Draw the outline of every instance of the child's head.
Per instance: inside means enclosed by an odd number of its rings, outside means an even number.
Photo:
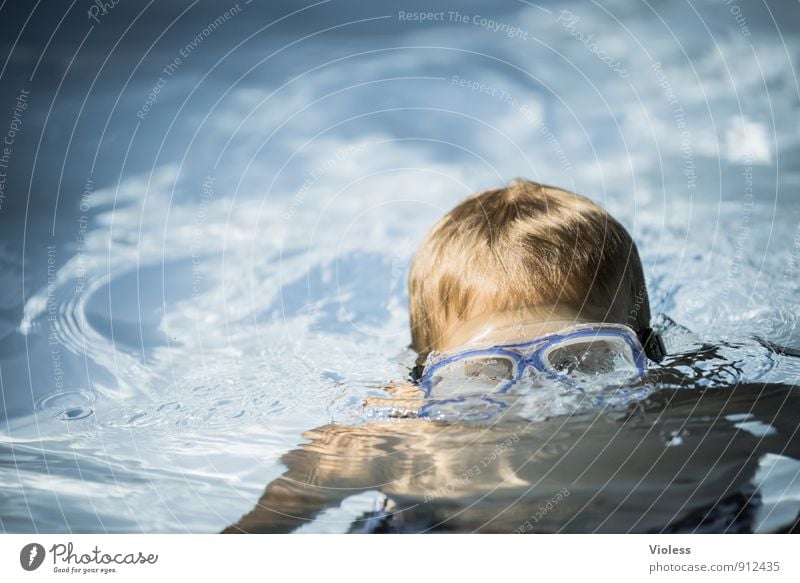
[[[564,190],[518,179],[505,188],[484,191],[465,200],[441,219],[430,232],[414,257],[410,270],[409,287],[412,346],[423,359],[430,351],[453,348],[454,341],[466,325],[490,317],[606,322],[625,324],[639,330],[649,327],[650,309],[641,263],[635,244],[625,228],[603,209],[588,199]]]

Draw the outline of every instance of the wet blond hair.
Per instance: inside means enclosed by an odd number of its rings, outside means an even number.
[[[410,321],[413,347],[422,360],[431,351],[439,348],[449,326],[487,313],[537,309],[543,306],[565,307],[593,320],[626,324],[637,330],[649,327],[650,309],[642,267],[636,246],[626,229],[607,212],[589,199],[565,190],[517,178],[506,187],[481,192],[466,199],[441,219],[431,230],[413,258],[409,278]]]

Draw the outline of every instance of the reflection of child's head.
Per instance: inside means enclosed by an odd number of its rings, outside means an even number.
[[[466,199],[438,222],[428,235],[413,259],[409,280],[410,313],[413,348],[423,357],[432,350],[441,349],[444,338],[458,325],[487,314],[509,312],[568,315],[573,319],[622,323],[637,329],[649,327],[650,311],[641,262],[634,242],[622,225],[592,201],[568,191],[518,179],[505,188],[484,191]]]

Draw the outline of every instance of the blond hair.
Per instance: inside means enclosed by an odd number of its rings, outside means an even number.
[[[585,197],[557,188],[517,179],[504,188],[488,190],[469,197],[443,217],[432,229],[416,253],[410,267],[409,293],[412,346],[422,358],[439,348],[448,326],[490,312],[506,312],[550,305],[564,307],[597,320],[626,324],[637,330],[649,327],[650,309],[641,262],[634,242],[626,229],[606,211]]]

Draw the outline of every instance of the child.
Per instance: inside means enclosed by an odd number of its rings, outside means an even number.
[[[650,308],[642,267],[635,244],[624,227],[600,207],[584,197],[560,189],[518,179],[505,188],[485,191],[465,200],[436,224],[415,256],[410,269],[409,292],[412,346],[418,355],[414,376],[421,380],[427,396],[432,396],[434,372],[425,373],[425,363],[431,353],[438,351],[436,372],[440,381],[447,376],[463,377],[466,367],[473,376],[491,376],[491,380],[518,380],[527,365],[550,372],[611,366],[607,358],[598,363],[598,347],[624,361],[643,373],[646,357],[659,362],[665,354],[662,342],[650,327]],[[465,347],[513,344],[514,350],[467,351],[469,361],[458,357]],[[556,343],[531,341],[561,330]],[[570,326],[603,322],[609,326]]]
[[[466,199],[436,224],[414,257],[409,276],[410,313],[412,346],[419,356],[412,377],[418,382],[390,388],[397,400],[411,407],[437,395],[445,379],[480,379],[482,390],[502,392],[529,368],[559,375],[604,372],[620,363],[642,372],[646,358],[657,361],[663,357],[663,344],[650,327],[650,308],[641,264],[635,244],[625,229],[603,209],[587,199],[564,190],[518,179],[505,188],[486,191]],[[500,431],[480,433],[458,457],[443,449],[437,424],[380,422],[353,427],[330,425],[304,434],[312,442],[283,456],[287,472],[269,485],[256,508],[225,532],[288,532],[352,495],[378,490],[398,501],[404,497],[462,499],[506,488],[527,487],[533,482],[519,475],[513,455],[530,455],[518,446],[520,435]],[[461,479],[469,468],[469,479]]]

